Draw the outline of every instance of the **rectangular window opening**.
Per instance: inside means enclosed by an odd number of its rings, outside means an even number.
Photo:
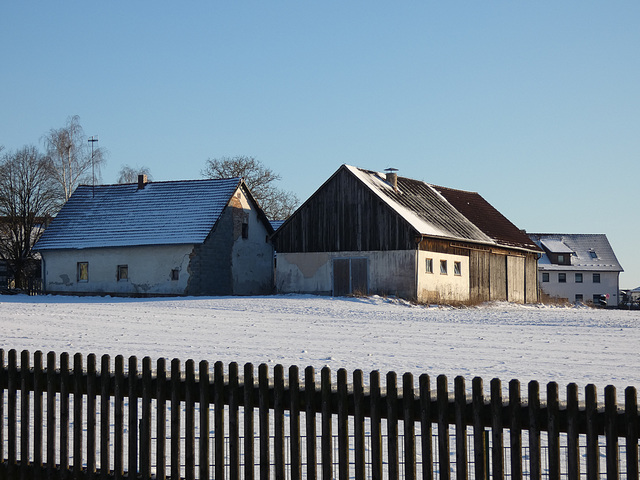
[[[559,283],[566,283],[566,273],[559,273],[558,275],[558,279]]]
[[[117,270],[117,280],[120,281],[124,281],[128,280],[128,265],[118,265]]]
[[[583,274],[581,273],[576,273],[575,276],[575,283],[583,283]]]
[[[427,258],[426,261],[426,273],[433,273],[433,259],[429,258]]]
[[[543,274],[542,272],[542,281],[546,283],[549,282],[549,274],[548,272],[544,272]]]
[[[80,282],[88,282],[88,262],[78,262],[77,265],[77,281]]]
[[[174,281],[178,281],[179,279],[179,269],[172,269],[171,272],[171,280]]]
[[[440,263],[440,274],[447,275],[447,269],[448,271],[447,264],[447,260],[441,260]]]
[[[600,274],[598,273],[594,273],[593,276],[593,283],[600,283]]]
[[[461,270],[461,262],[454,262],[454,275],[459,276],[461,276],[462,275]]]
[[[245,219],[242,224],[242,238],[244,239],[248,239],[248,227],[249,229],[248,219]]]

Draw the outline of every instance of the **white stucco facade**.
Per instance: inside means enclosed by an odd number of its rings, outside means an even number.
[[[77,250],[42,251],[44,291],[60,293],[124,294],[139,295],[183,295],[189,280],[188,264],[194,245],[169,245],[167,246],[148,246],[105,248],[97,248]],[[86,264],[88,278],[80,280],[80,264]],[[127,279],[118,279],[119,269],[126,265]]]
[[[468,257],[462,256],[410,250],[390,251],[334,252],[278,253],[276,266],[276,290],[281,293],[310,293],[331,295],[335,293],[335,281],[334,260],[349,259],[366,259],[366,268],[368,294],[388,295],[416,299],[420,301],[434,301],[445,300],[464,301],[469,298],[469,264]],[[431,258],[434,269],[433,273],[426,273],[426,259]],[[441,273],[440,269],[441,260],[447,264],[447,273]],[[459,263],[459,275],[455,270]]]
[[[576,271],[576,269],[541,270],[539,273],[539,284],[542,291],[551,297],[555,297],[573,302],[579,301],[585,303],[592,303],[594,295],[608,295],[607,302],[607,306],[617,306],[619,302],[618,294],[619,290],[619,273],[608,271]],[[599,282],[594,282],[594,273],[599,278]],[[564,281],[561,283],[561,275],[564,275]],[[578,280],[580,275],[582,279],[581,283]],[[548,281],[545,280],[548,274]]]

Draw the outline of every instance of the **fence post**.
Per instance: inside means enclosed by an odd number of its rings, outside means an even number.
[[[195,402],[196,398],[195,385],[195,364],[192,359],[188,359],[185,363],[185,442],[185,480],[195,480]],[[218,433],[216,430],[216,438]]]
[[[26,350],[21,351],[20,382],[20,397],[21,401],[20,414],[21,419],[20,438],[20,457],[21,475],[22,479],[26,480],[27,476],[27,470],[30,459],[29,453],[30,425],[30,418],[31,414],[30,409],[29,379],[30,363],[30,353]]]
[[[229,390],[228,400],[229,446],[229,479],[236,480],[240,478],[240,453],[239,416],[239,405],[240,395],[238,373],[238,364],[235,362],[231,362],[228,367],[228,382]],[[203,409],[204,405],[201,405],[201,416]]]
[[[33,370],[33,383],[34,401],[33,409],[34,415],[33,464],[35,468],[35,475],[40,476],[43,472],[43,393],[45,389],[45,384],[43,370],[43,352],[39,350],[34,353]]]
[[[502,388],[500,379],[495,378],[490,381],[491,399],[492,431],[492,478],[495,480],[502,480],[504,477],[503,429],[502,412],[503,405],[502,398]]]
[[[124,398],[125,394],[124,379],[124,357],[118,354],[115,359],[114,380],[114,391],[115,395],[114,402],[114,467],[115,480],[119,480],[123,478],[124,470],[123,456],[124,452]]]
[[[56,357],[54,352],[48,352],[47,357],[47,375],[46,379],[47,385],[47,425],[56,425]],[[54,428],[47,427],[46,440],[47,438],[47,478],[51,480],[54,476],[56,462],[55,458],[56,448],[56,432]]]
[[[274,446],[275,476],[276,479],[284,478],[285,474],[284,429],[284,370],[283,365],[279,364],[274,367],[274,409],[273,413],[274,417]]]
[[[62,477],[66,478],[69,470],[69,386],[69,381],[70,377],[69,370],[69,353],[63,352],[60,357],[60,434],[60,470]]]
[[[151,478],[151,419],[152,411],[151,407],[152,403],[152,379],[151,358],[147,356],[143,358],[142,373],[142,413],[140,435],[140,469],[143,480]]]
[[[420,412],[422,466],[423,480],[433,480],[434,476],[433,467],[432,421],[431,416],[432,405],[430,383],[430,378],[428,374],[422,374],[419,378]]]
[[[475,377],[472,381],[472,405],[473,417],[474,439],[474,458],[475,480],[486,480],[488,471],[488,453],[487,448],[488,444],[485,440],[485,431],[483,418],[484,402],[483,379],[479,377]]]
[[[86,393],[86,402],[87,410],[86,414],[87,428],[87,445],[86,472],[89,478],[94,478],[96,473],[96,427],[97,421],[96,417],[97,413],[96,406],[97,379],[96,368],[96,355],[92,353],[87,356]]]
[[[302,475],[301,458],[302,460],[301,449],[300,413],[301,408],[299,374],[299,371],[297,366],[292,365],[289,369],[290,412],[290,427],[291,449],[291,476],[292,480],[301,480]]]
[[[170,381],[171,395],[170,405],[171,411],[170,416],[171,430],[170,429],[171,436],[170,445],[171,456],[170,465],[171,479],[181,478],[181,470],[180,466],[181,458],[181,430],[180,426],[181,420],[181,407],[180,403],[181,397],[181,380],[180,359],[174,358],[171,362],[171,377]]]
[[[381,408],[380,375],[378,371],[372,371],[370,374],[370,389],[371,441],[371,459],[372,479],[377,480],[382,479],[382,450],[381,427]]]
[[[128,380],[128,427],[129,431],[128,440],[128,450],[129,454],[128,461],[128,478],[131,479],[137,476],[138,464],[138,396],[137,389],[138,361],[136,356],[129,357]]]
[[[259,409],[259,421],[260,443],[260,480],[269,480],[270,476],[270,454],[269,403],[269,387],[268,366],[263,363],[258,367]]]
[[[353,372],[353,388],[354,410],[354,450],[355,472],[355,478],[360,479],[365,478],[365,434],[364,421],[365,423],[363,376],[362,370],[358,369]]]

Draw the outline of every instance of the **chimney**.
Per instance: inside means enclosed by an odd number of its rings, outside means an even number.
[[[138,176],[138,190],[144,189],[144,188],[147,183],[147,175],[141,174],[139,175]]]
[[[394,191],[398,191],[397,184],[397,173],[398,169],[392,167],[388,167],[390,168],[385,169],[386,175],[386,181],[393,187]]]

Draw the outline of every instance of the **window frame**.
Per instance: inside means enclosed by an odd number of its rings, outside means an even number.
[[[583,274],[581,273],[575,273],[575,283],[583,283]]]
[[[180,270],[176,268],[171,270],[170,277],[171,281],[177,281],[179,280],[179,276]]]
[[[86,262],[77,262],[77,282],[80,283],[87,283],[89,280],[89,262],[84,261]]]
[[[433,259],[431,258],[426,258],[425,265],[426,273],[428,274],[432,274],[434,273],[433,268]]]
[[[459,261],[454,261],[454,275],[457,276],[462,276],[462,263]]]
[[[118,282],[123,281],[127,281],[129,280],[128,273],[128,264],[117,265],[117,280]]]
[[[448,261],[446,260],[440,260],[440,274],[443,275],[448,275]]]
[[[545,283],[549,283],[550,279],[549,272],[542,272],[542,282]]]
[[[600,273],[593,273],[592,276],[592,283],[595,283],[600,284],[601,282],[601,278]]]
[[[558,283],[567,283],[566,273],[562,272],[559,272],[558,275]]]

